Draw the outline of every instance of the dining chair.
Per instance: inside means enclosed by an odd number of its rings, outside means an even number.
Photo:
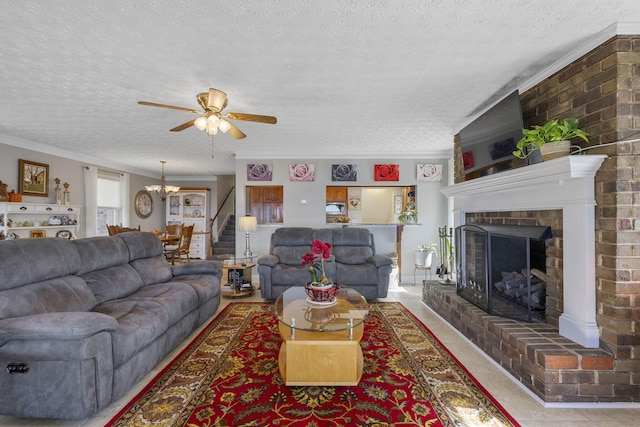
[[[165,233],[167,237],[171,236],[175,236],[175,240],[165,241],[163,249],[164,254],[167,260],[172,262],[172,266],[175,262],[175,258],[179,256],[178,252],[181,244],[182,232],[183,227],[182,224],[168,224],[165,228]]]
[[[178,262],[182,262],[183,258],[186,262],[190,262],[190,256],[189,251],[194,227],[195,226],[192,225],[183,227],[181,237],[181,241],[179,246],[177,255],[178,257]]]

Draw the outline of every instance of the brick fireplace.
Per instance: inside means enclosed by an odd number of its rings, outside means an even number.
[[[543,123],[550,118],[576,117],[590,135],[590,143],[581,144],[588,152],[605,156],[595,176],[591,197],[595,204],[565,209],[555,203],[539,206],[499,204],[497,208],[477,207],[482,200],[471,197],[464,206],[457,206],[458,221],[551,226],[553,238],[547,247],[547,277],[558,286],[547,294],[546,323],[528,323],[490,316],[457,295],[453,287],[431,283],[424,288],[423,300],[545,402],[640,402],[640,238],[640,143],[637,135],[640,129],[640,35],[614,35],[599,46],[520,93],[526,126]],[[488,180],[482,178],[465,181],[459,140],[456,136],[454,152],[456,189],[481,183],[476,189],[489,195],[493,184],[498,185],[535,165],[496,174]],[[583,237],[587,250],[573,244],[573,236],[586,233]],[[545,192],[542,188],[527,187],[523,181],[520,193]],[[584,215],[587,210],[593,215],[591,223]],[[540,197],[555,197],[551,190]],[[566,186],[566,180],[558,179],[558,186]]]

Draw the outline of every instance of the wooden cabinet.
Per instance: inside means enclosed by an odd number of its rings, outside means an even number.
[[[29,238],[33,236],[44,237],[54,237],[58,236],[71,238],[76,237],[79,229],[81,206],[14,202],[2,202],[0,206],[0,238]]]
[[[167,224],[173,224],[194,225],[194,228],[189,250],[191,258],[201,259],[205,259],[209,251],[209,222],[210,212],[209,208],[210,202],[210,190],[207,188],[182,188],[178,193],[171,195],[167,198],[166,211],[166,216]]]
[[[283,223],[283,186],[251,186],[247,188],[249,204],[248,208],[248,212],[251,216],[255,216],[258,224],[262,224]]]
[[[326,203],[342,203],[347,204],[347,195],[348,191],[347,187],[331,187],[329,185],[326,189]]]

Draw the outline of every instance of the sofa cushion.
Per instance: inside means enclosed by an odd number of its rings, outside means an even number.
[[[0,268],[0,290],[9,289],[28,284],[64,276],[75,274],[80,267],[80,255],[71,240],[60,238],[47,238],[45,239],[26,239],[6,240],[0,242],[0,258],[2,262],[2,268]]]
[[[272,239],[271,243],[272,247],[283,246],[305,246],[310,247],[313,240],[313,229],[305,227],[285,227],[276,229],[272,235]]]
[[[127,246],[123,240],[105,236],[100,236],[81,239],[72,240],[79,253],[81,262],[78,272],[79,275],[128,263],[129,259],[129,251]]]
[[[281,264],[293,266],[301,266],[305,254],[310,252],[310,244],[303,246],[277,246],[273,248],[273,255],[277,256]]]
[[[336,262],[351,265],[356,265],[370,262],[371,257],[373,256],[373,252],[372,248],[365,246],[334,246],[333,251]]]
[[[155,234],[148,232],[128,232],[126,233],[122,233],[115,235],[125,242],[129,250],[129,261],[140,259],[156,257],[163,254],[163,246],[161,241]]]
[[[356,227],[346,227],[348,228],[333,229],[333,246],[362,246],[373,247],[373,236],[368,229]]]
[[[355,265],[348,265],[337,263],[337,281],[343,286],[349,287],[356,285],[369,285],[378,283],[378,269],[374,265],[370,263]]]
[[[137,272],[140,276],[144,284],[144,285],[148,285],[167,282],[172,278],[172,271],[170,266],[163,255],[150,258],[133,260],[130,264]]]
[[[117,300],[108,301],[95,307],[93,311],[106,314],[115,318],[118,323],[118,328],[111,332],[114,345],[114,366],[119,366],[163,334],[175,323],[197,308],[198,297],[194,289],[189,286],[164,283],[144,287],[126,298]]]
[[[5,318],[25,316],[37,314],[60,312],[89,311],[98,304],[94,295],[83,279],[77,276],[65,276],[21,286],[22,287],[0,291],[0,319]]]
[[[199,306],[219,295],[220,291],[219,281],[215,276],[203,274],[203,275],[194,274],[192,275],[185,275],[174,278],[168,283],[186,285],[192,287],[198,296]]]
[[[96,271],[92,271],[81,276],[95,295],[98,304],[110,300],[123,298],[131,294],[144,286],[142,279],[136,270],[130,265],[126,263],[124,264]]]

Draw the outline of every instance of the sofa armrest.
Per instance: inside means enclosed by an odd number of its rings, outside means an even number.
[[[273,255],[263,255],[259,257],[257,261],[259,265],[265,265],[273,268],[274,267],[279,263],[279,259],[277,256]]]
[[[369,261],[375,265],[378,268],[385,265],[391,265],[393,260],[389,257],[384,255],[376,254],[371,257]]]
[[[89,312],[59,312],[17,317],[0,320],[0,340],[11,339],[31,340],[46,339],[72,340],[79,339],[94,335],[102,331],[108,331],[115,330],[118,326],[116,319],[103,313]]]
[[[198,274],[211,274],[221,278],[222,276],[222,266],[221,262],[209,260],[207,261],[192,261],[187,263],[179,264],[172,266],[172,272],[174,277],[179,276]]]

